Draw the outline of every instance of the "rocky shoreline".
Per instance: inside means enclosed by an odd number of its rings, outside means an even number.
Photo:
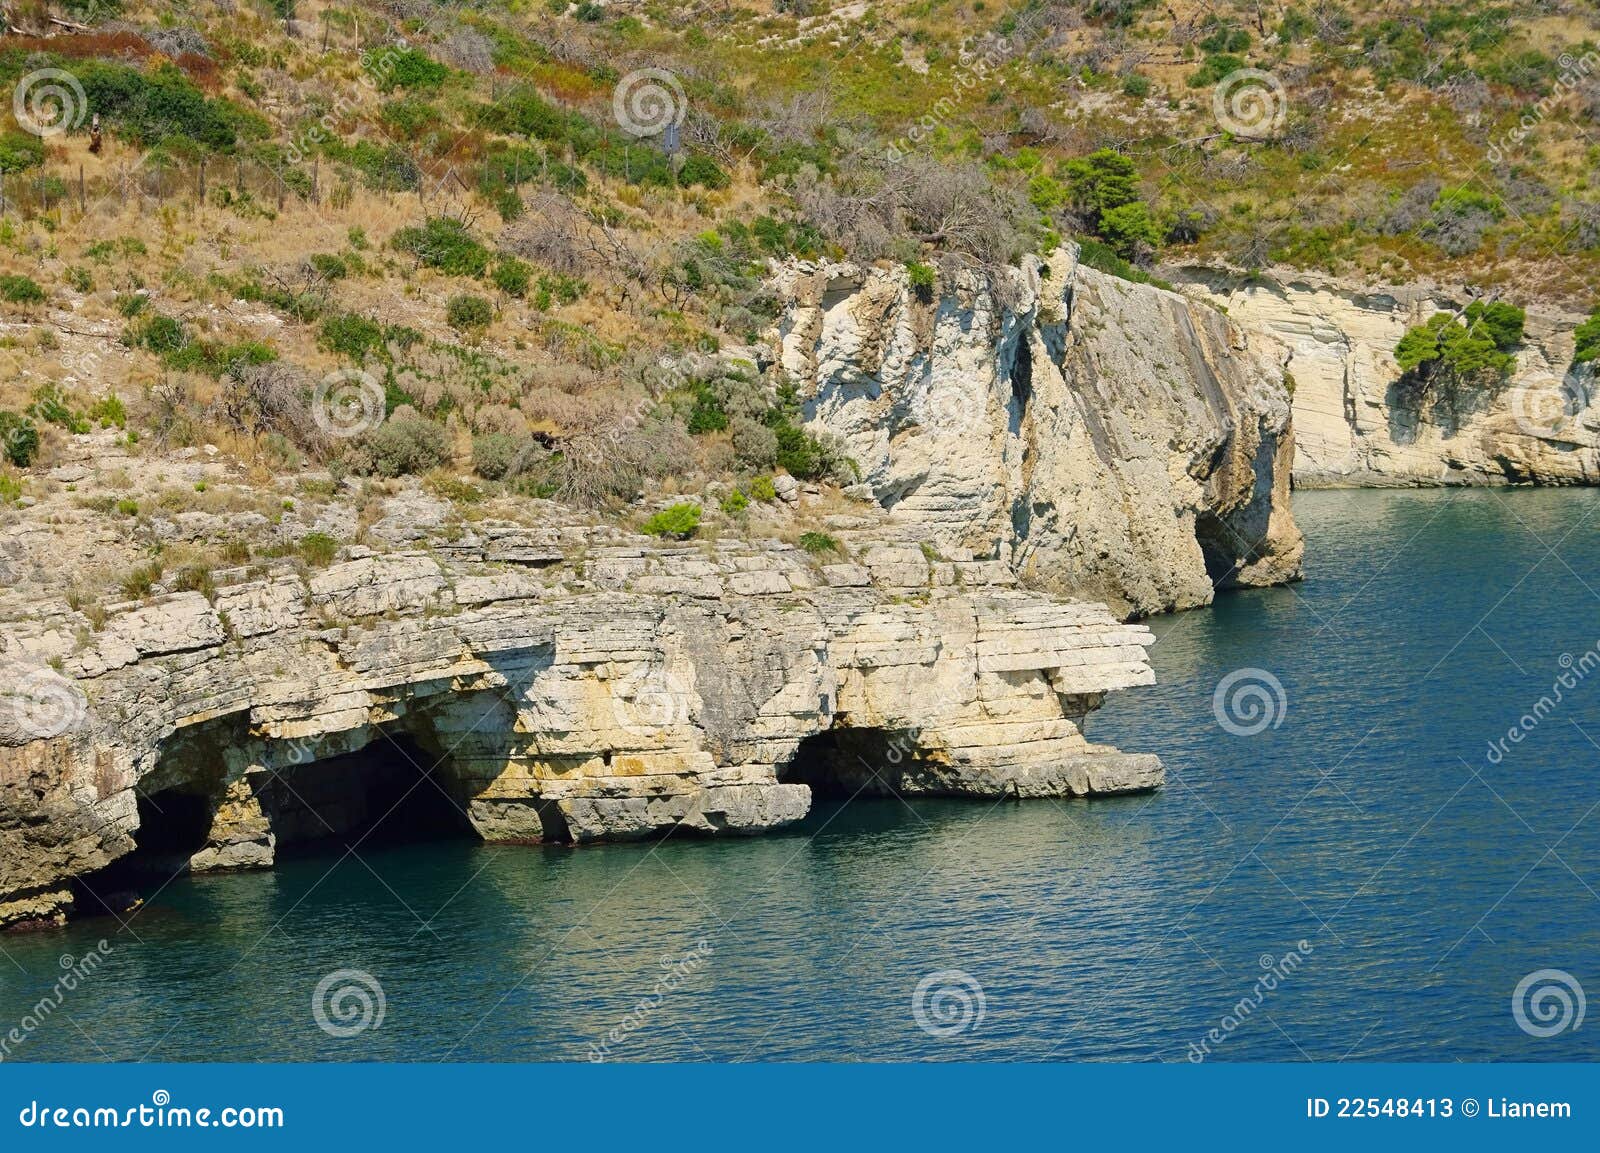
[[[197,811],[186,846],[193,870],[270,866],[281,843],[348,832],[372,816],[363,800],[365,769],[350,756],[386,740],[437,766],[410,786],[437,807],[457,807],[486,842],[544,842],[769,831],[804,817],[812,789],[789,778],[795,767],[852,791],[874,784],[853,759],[841,774],[836,747],[807,754],[806,741],[843,730],[895,774],[880,787],[909,795],[1072,796],[1154,789],[1162,779],[1159,759],[1091,744],[1081,721],[1109,692],[1154,681],[1143,650],[1151,635],[1094,605],[1061,602],[1019,589],[1005,566],[977,559],[931,560],[916,546],[867,547],[857,563],[818,564],[797,548],[736,544],[670,547],[579,530],[529,530],[489,523],[439,556],[414,551],[356,557],[304,579],[291,572],[117,607],[86,647],[70,611],[7,628],[0,726],[0,924],[57,919],[74,903],[74,884],[141,848],[141,827]]]
[[[1082,725],[1109,692],[1152,683],[1146,629],[1126,619],[1208,603],[1218,588],[1297,579],[1303,546],[1287,502],[1295,429],[1280,362],[1222,312],[1163,289],[1120,281],[1079,265],[1068,247],[992,283],[973,271],[951,276],[938,298],[923,299],[903,270],[793,263],[775,272],[781,319],[754,359],[795,386],[810,428],[839,437],[861,469],[860,483],[838,497],[788,484],[776,508],[827,507],[828,547],[818,554],[775,540],[732,538],[667,545],[539,500],[468,515],[411,482],[352,487],[310,510],[214,515],[157,505],[128,530],[94,519],[78,490],[154,468],[150,482],[260,495],[246,469],[209,456],[143,461],[85,437],[79,458],[0,529],[0,561],[12,582],[0,612],[0,926],[57,922],[137,866],[198,871],[268,866],[304,840],[354,838],[392,812],[503,844],[763,832],[800,821],[817,793],[1063,798],[1148,790],[1162,781],[1159,757],[1091,743]],[[245,526],[285,543],[310,530],[359,540],[319,567],[290,558],[211,574],[198,589],[168,575],[123,604],[82,605],[63,579],[103,552],[217,537]]]

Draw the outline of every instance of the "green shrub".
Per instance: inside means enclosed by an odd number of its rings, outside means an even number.
[[[687,539],[696,533],[702,516],[702,510],[699,505],[681,501],[649,517],[642,526],[642,531],[650,535],[680,539]]]
[[[1137,201],[1106,210],[1100,217],[1100,230],[1107,243],[1123,258],[1131,260],[1158,248],[1163,237],[1162,231],[1144,202]]]
[[[45,302],[47,295],[39,284],[26,275],[0,275],[0,298],[10,303],[21,304],[32,304]]]
[[[432,217],[422,227],[409,227],[397,231],[391,241],[393,247],[414,256],[425,266],[435,268],[449,275],[483,277],[490,261],[490,251],[475,238],[461,221],[447,217]]]
[[[441,87],[450,74],[448,67],[432,59],[417,49],[408,48],[398,52],[385,52],[374,55],[369,69],[377,73],[377,82],[381,90],[388,92],[397,88],[411,90],[433,91]]]
[[[1075,210],[1086,219],[1096,221],[1106,211],[1140,199],[1137,169],[1131,160],[1111,149],[1104,148],[1088,155],[1067,161],[1063,168],[1069,199]]]
[[[359,363],[365,362],[368,357],[383,350],[385,343],[384,330],[378,323],[355,313],[342,313],[325,318],[320,327],[318,342],[321,348]]]
[[[137,516],[139,511],[139,506],[137,501],[132,498],[123,498],[118,500],[115,507],[117,512],[124,516]]]
[[[728,427],[729,417],[718,394],[708,382],[700,382],[693,388],[694,402],[686,422],[687,430],[693,435],[722,431]]]
[[[125,405],[117,394],[111,393],[91,406],[87,414],[88,419],[96,423],[102,428],[125,428],[127,420]]]
[[[18,502],[22,494],[22,487],[20,481],[4,473],[0,473],[0,505],[11,505]]]
[[[1597,310],[1574,330],[1575,342],[1574,362],[1581,364],[1590,363],[1600,356],[1600,310]]]
[[[301,538],[296,548],[301,558],[310,566],[321,568],[331,564],[339,552],[340,544],[333,536],[322,532],[312,532]]]
[[[349,267],[346,261],[336,254],[326,253],[319,253],[309,256],[309,263],[314,271],[325,280],[331,281],[346,278],[349,273]]]
[[[153,560],[131,569],[122,579],[120,585],[122,592],[130,598],[138,599],[149,595],[155,584],[163,574],[163,566],[159,561]]]
[[[1192,88],[1207,87],[1217,83],[1229,75],[1246,67],[1246,61],[1238,56],[1230,54],[1218,54],[1207,57],[1200,68],[1187,79],[1187,86]]]
[[[446,318],[449,325],[458,331],[482,331],[493,321],[494,311],[493,304],[486,298],[471,294],[459,294],[450,298],[446,307]]]
[[[1138,73],[1129,73],[1123,80],[1121,90],[1124,95],[1141,99],[1149,95],[1152,85],[1148,78]]]
[[[66,396],[57,384],[51,383],[40,386],[34,392],[28,414],[42,422],[56,425],[75,435],[86,434],[91,428],[89,421],[81,414],[72,409]]]
[[[540,276],[537,283],[537,290],[534,300],[535,307],[541,311],[548,311],[553,302],[566,305],[576,302],[587,291],[587,285],[580,279],[562,274]]]
[[[119,63],[89,60],[73,64],[73,73],[83,86],[88,105],[119,135],[143,147],[180,144],[184,138],[212,150],[233,149],[241,132],[252,136],[265,134],[266,126],[259,118],[221,99],[209,99],[177,67],[166,63],[148,72]]]
[[[150,316],[143,324],[133,329],[133,344],[160,355],[166,355],[180,350],[189,341],[181,321],[159,314]]]
[[[776,491],[773,478],[766,476],[753,478],[749,484],[750,496],[756,500],[766,502],[770,502],[776,500]]]
[[[842,546],[838,540],[830,535],[816,531],[808,531],[801,535],[798,542],[801,549],[812,555],[816,555],[828,553],[837,554],[842,553]]]
[[[25,416],[9,411],[0,411],[0,443],[5,459],[18,468],[27,468],[36,457],[39,444],[39,433],[33,422]]]
[[[936,283],[936,272],[933,267],[920,263],[909,263],[907,267],[910,288],[917,299],[924,303],[931,303],[934,298]]]
[[[726,188],[730,183],[730,177],[709,157],[694,154],[684,161],[679,171],[679,182],[684,185],[699,185],[712,189]]]
[[[24,171],[42,164],[47,156],[43,140],[28,132],[16,130],[0,133],[0,172],[12,173]]]
[[[444,427],[413,412],[398,411],[392,417],[368,435],[352,463],[357,466],[355,470],[387,477],[421,473],[446,463],[450,456],[449,439]]]
[[[1408,330],[1397,344],[1393,355],[1406,378],[1422,392],[1437,384],[1452,398],[1458,388],[1468,385],[1489,386],[1501,381],[1515,364],[1511,351],[1523,340],[1524,310],[1502,302],[1484,303],[1475,301],[1457,317],[1440,311],[1426,322]]]
[[[214,599],[216,588],[212,570],[209,565],[197,564],[187,566],[180,570],[174,581],[175,588],[180,591],[200,592],[209,599]]]
[[[525,442],[509,434],[501,432],[490,432],[473,437],[472,462],[474,471],[480,476],[488,480],[502,480],[512,474],[523,451]]]
[[[526,296],[532,282],[532,272],[530,266],[521,260],[507,257],[501,259],[496,266],[492,275],[493,282],[501,291],[514,298],[520,298]]]
[[[721,500],[720,505],[721,511],[727,516],[738,516],[746,512],[750,503],[749,498],[740,490],[736,488],[727,496]]]

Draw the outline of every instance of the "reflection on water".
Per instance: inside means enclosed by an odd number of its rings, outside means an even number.
[[[1185,1059],[1212,1029],[1211,1059],[1589,1059],[1592,1029],[1536,1039],[1517,1026],[1510,994],[1528,972],[1555,967],[1600,991],[1600,833],[1589,817],[1600,797],[1600,683],[1579,686],[1497,765],[1484,752],[1600,634],[1596,492],[1301,493],[1296,510],[1310,542],[1309,581],[1295,587],[1227,595],[1213,608],[1155,620],[1158,687],[1119,695],[1092,723],[1092,736],[1167,759],[1170,787],[1155,796],[1085,802],[867,802],[820,807],[801,830],[769,838],[561,848],[487,847],[452,841],[290,861],[276,872],[179,880],[139,911],[125,931],[106,919],[0,941],[0,1031],[23,1018],[58,978],[62,953],[82,956],[104,935],[114,949],[102,968],[12,1050],[22,1059],[587,1059],[602,1041],[613,1059]],[[1288,707],[1280,725],[1248,738],[1228,735],[1211,712],[1217,681],[1240,667],[1267,670],[1282,683]],[[383,1023],[346,1039],[323,1032],[312,1013],[313,990],[333,971],[371,973],[384,991]],[[982,997],[944,1006],[970,1027],[946,1037],[920,1027],[912,1002],[924,977],[953,970],[972,978]],[[1261,975],[1303,941],[1303,963],[1262,992]]]

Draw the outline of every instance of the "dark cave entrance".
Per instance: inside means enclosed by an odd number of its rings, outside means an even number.
[[[338,847],[377,847],[474,836],[462,799],[446,764],[407,734],[381,734],[360,750],[264,773],[252,784],[276,840],[278,857],[316,853]]]
[[[778,778],[781,783],[806,784],[817,799],[846,800],[856,797],[884,797],[898,795],[908,772],[914,771],[917,743],[912,730],[837,727],[803,738],[793,758],[779,769]]]
[[[119,914],[136,906],[140,893],[159,887],[188,868],[189,858],[205,846],[212,826],[213,806],[206,794],[170,788],[150,794],[139,792],[136,797],[139,827],[133,834],[135,850],[100,870],[72,880],[75,915]]]
[[[1195,524],[1195,535],[1201,549],[1207,576],[1215,589],[1233,587],[1238,569],[1254,560],[1253,550],[1221,519],[1209,512],[1199,512]]]

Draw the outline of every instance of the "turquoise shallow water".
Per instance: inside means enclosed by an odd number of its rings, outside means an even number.
[[[1158,687],[1120,695],[1090,723],[1093,737],[1166,758],[1170,785],[1157,795],[1083,803],[864,802],[820,808],[799,832],[762,839],[545,849],[434,843],[291,861],[272,873],[177,880],[140,911],[125,930],[102,918],[59,933],[0,938],[0,1035],[54,986],[63,953],[82,958],[105,936],[110,956],[11,1052],[20,1059],[586,1060],[603,1041],[614,1059],[1003,1059],[1232,1060],[1582,1060],[1600,1056],[1600,1021],[1539,1038],[1519,1027],[1512,992],[1527,974],[1554,968],[1600,994],[1600,667],[1492,763],[1487,746],[1547,695],[1564,666],[1600,644],[1600,492],[1300,493],[1295,507],[1310,544],[1309,580],[1295,587],[1227,595],[1212,608],[1155,621]],[[1269,672],[1283,687],[1279,724],[1247,737],[1226,732],[1212,708],[1217,683],[1242,667]],[[312,1011],[318,982],[345,968],[367,972],[383,989],[383,1018],[349,1038],[324,1032]],[[329,1022],[360,1021],[359,1000],[331,998]]]

